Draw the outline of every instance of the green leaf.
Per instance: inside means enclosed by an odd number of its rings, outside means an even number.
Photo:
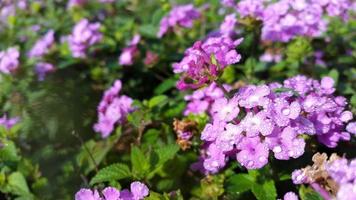
[[[160,96],[156,96],[150,99],[148,103],[148,106],[151,108],[155,107],[159,105],[161,105],[168,99],[167,96],[163,95],[158,95]]]
[[[15,144],[11,141],[5,141],[7,142],[3,142],[4,147],[0,148],[0,161],[18,161],[20,158],[18,154],[17,155],[17,150]]]
[[[110,165],[109,166],[102,169],[91,179],[90,184],[92,185],[98,183],[112,181],[118,180],[130,177],[131,175],[131,173],[129,167],[126,165],[121,163],[118,163]]]
[[[248,174],[238,174],[231,176],[227,181],[227,190],[231,193],[241,193],[247,191],[251,189],[254,183],[254,179]]]
[[[140,26],[139,29],[140,34],[147,37],[152,38],[156,38],[157,28],[157,27],[151,24],[147,24]]]
[[[146,197],[145,200],[169,200],[169,198],[167,198],[164,196],[158,193],[152,192],[151,191],[149,197]]]
[[[112,134],[108,139],[97,142],[96,143],[93,139],[85,143],[85,146],[83,146],[80,153],[77,158],[77,160],[78,164],[84,168],[84,173],[87,174],[90,172],[95,169],[96,165],[99,165],[101,162],[112,148],[113,146],[120,137],[121,135],[121,129],[122,128],[118,127],[115,132],[115,134]],[[94,158],[95,164],[93,161]]]
[[[165,80],[159,85],[155,88],[154,93],[157,94],[162,94],[172,88],[175,87],[176,81],[176,79],[174,78],[170,78],[172,79],[167,79]]]
[[[299,195],[301,199],[302,200],[323,200],[323,199],[320,195],[310,188],[309,187],[301,186],[299,190]]]
[[[179,148],[176,144],[172,144],[163,147],[157,150],[156,149],[156,154],[157,152],[159,158],[158,163],[158,165],[162,165],[168,161],[168,160],[173,159],[176,154],[179,150]]]
[[[141,150],[135,146],[134,145],[131,149],[131,157],[132,171],[134,174],[139,176],[139,178],[142,178],[149,169],[150,167],[149,161]]]
[[[259,184],[254,184],[252,187],[252,191],[255,196],[258,200],[275,200],[277,196],[276,187],[275,189],[274,181],[271,180],[264,183],[263,185]]]
[[[22,173],[18,172],[15,172],[11,174],[10,175],[8,178],[8,184],[12,192],[13,193],[22,196],[31,194],[30,193],[30,192],[25,178]]]

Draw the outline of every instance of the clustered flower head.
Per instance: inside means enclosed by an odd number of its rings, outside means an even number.
[[[19,0],[15,1],[11,0],[2,0],[0,6],[0,23],[2,22],[7,23],[8,17],[10,16],[14,16],[16,13],[16,9],[20,9],[22,10],[26,8],[27,6],[27,0]]]
[[[12,47],[6,50],[2,51],[0,51],[0,72],[4,73],[5,74],[10,74],[14,72],[18,69],[19,65],[19,58],[20,54],[18,50],[16,48]]]
[[[313,166],[308,166],[304,168],[296,170],[292,173],[292,179],[294,184],[309,184],[325,199],[329,200],[333,199],[340,200],[355,200],[356,194],[356,159],[350,160],[350,161],[345,158],[337,156],[336,154],[332,154],[329,158],[325,153],[323,154],[317,153],[312,158],[313,162]]]
[[[348,0],[327,0],[323,1],[317,0],[282,0],[274,2],[262,0],[257,1],[255,0],[242,0],[237,4],[236,8],[241,17],[253,17],[262,21],[262,40],[269,41],[274,41],[287,42],[298,36],[317,37],[321,36],[327,28],[328,21],[324,16],[339,17],[345,20],[348,18],[348,13],[351,8],[352,1]]]
[[[211,122],[206,125],[201,135],[201,139],[205,142],[203,158],[203,166],[206,172],[214,173],[223,168],[230,157],[235,157],[240,164],[248,169],[257,169],[262,167],[268,163],[269,153],[271,150],[275,158],[281,160],[287,160],[300,157],[304,152],[305,142],[302,135],[316,135],[317,139],[323,144],[331,148],[336,147],[340,140],[350,140],[350,133],[345,130],[345,126],[353,117],[350,111],[345,110],[347,103],[345,98],[341,96],[334,96],[333,93],[335,91],[333,79],[329,77],[324,77],[320,82],[300,75],[295,77],[285,80],[283,84],[275,83],[267,85],[249,85],[242,88],[230,98],[222,97],[217,99],[213,102],[210,110]]]
[[[0,118],[0,126],[2,126],[6,128],[6,129],[10,129],[20,121],[20,118],[19,117],[9,118],[8,118],[6,114],[4,115]]]
[[[125,47],[122,52],[119,58],[119,63],[120,65],[129,66],[133,64],[134,62],[134,58],[135,56],[138,52],[138,46],[137,46],[140,41],[141,37],[140,35],[136,34],[132,39],[129,44],[129,46]]]
[[[45,62],[40,62],[38,63],[37,63],[34,70],[37,75],[39,81],[43,81],[48,74],[54,72],[55,70],[55,66],[54,68],[53,64]]]
[[[298,196],[293,192],[288,192],[284,195],[283,200],[298,200]]]
[[[162,18],[160,25],[159,32],[158,30],[157,36],[160,38],[170,30],[168,29],[172,29],[177,26],[187,28],[191,28],[193,25],[194,20],[198,19],[201,15],[199,11],[191,4],[185,4],[187,5],[182,5],[174,7],[169,13],[169,14]]]
[[[236,35],[235,27],[237,23],[237,21],[236,14],[228,14],[230,15],[226,15],[223,22],[222,23],[219,28],[219,32],[220,34],[228,36],[233,37]]]
[[[75,195],[75,200],[141,200],[145,198],[149,194],[149,190],[147,186],[141,182],[135,181],[136,182],[132,182],[130,186],[130,190],[126,189],[120,191],[117,189],[113,187],[107,187],[101,191],[102,195],[101,196],[97,190],[86,189],[82,189],[78,191]]]
[[[188,103],[184,111],[184,115],[195,114],[200,114],[207,113],[211,107],[211,104],[217,99],[224,97],[224,93],[222,89],[220,87],[216,86],[218,85],[214,82],[207,87],[199,89],[195,91],[190,95],[186,95],[184,98]],[[225,90],[229,91],[232,88],[228,85],[224,85]]]
[[[125,95],[119,95],[122,87],[122,84],[120,80],[116,80],[112,87],[105,91],[104,95],[98,107],[98,122],[94,126],[94,130],[101,133],[102,137],[104,138],[110,135],[114,129],[116,123],[120,124],[123,123],[126,119],[127,114],[133,111],[133,107],[132,106],[133,100],[129,97]]]
[[[185,51],[185,55],[183,59],[179,62],[173,64],[173,69],[174,73],[182,74],[180,79],[177,84],[178,89],[182,90],[190,88],[195,89],[200,87],[205,84],[209,84],[217,78],[220,73],[222,73],[223,69],[229,65],[234,64],[240,61],[241,55],[237,52],[235,48],[242,42],[242,39],[234,40],[227,36],[220,36],[216,37],[210,37],[204,41],[197,41],[193,46]]]
[[[29,52],[28,55],[31,59],[32,58],[36,57],[37,58],[41,57],[49,52],[54,43],[54,31],[52,30],[50,30],[40,39],[37,41]]]
[[[68,38],[69,46],[73,57],[77,57],[77,58],[86,56],[86,50],[91,46],[97,43],[102,40],[102,35],[99,30],[100,28],[100,23],[91,23],[86,19],[81,19],[74,27],[72,33]]]

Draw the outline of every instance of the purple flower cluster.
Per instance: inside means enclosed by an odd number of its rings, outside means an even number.
[[[193,21],[199,18],[201,14],[200,13],[192,4],[188,4],[186,5],[182,5],[174,7],[169,13],[169,14],[162,18],[161,22],[160,23],[160,27],[158,32],[157,35],[160,39],[165,34],[170,29],[175,27],[178,26],[186,28],[191,28],[193,25]]]
[[[268,163],[269,151],[273,152],[275,158],[281,160],[287,160],[300,157],[304,152],[305,142],[301,135],[306,134],[316,136],[320,142],[329,147],[336,147],[340,140],[350,140],[350,134],[344,130],[346,125],[353,117],[351,111],[344,111],[347,103],[345,98],[340,96],[334,96],[333,93],[335,91],[333,78],[328,77],[324,77],[320,82],[303,76],[297,76],[292,78],[285,80],[283,84],[275,83],[257,86],[253,85],[246,86],[242,88],[230,99],[223,97],[216,99],[212,105],[210,111],[212,122],[206,125],[201,135],[201,139],[205,142],[205,153],[203,156],[203,163],[204,169],[208,172],[214,173],[224,167],[229,157],[235,157],[239,163],[249,169],[257,169],[262,167]]]
[[[16,9],[20,9],[22,10],[26,8],[27,6],[27,0],[20,0],[16,1],[1,1],[0,8],[0,22],[8,23],[7,22],[9,16],[14,16],[16,13]]]
[[[145,197],[149,195],[149,190],[147,186],[140,182],[136,181],[130,184],[130,190],[126,189],[120,191],[117,189],[113,187],[107,187],[101,191],[102,195],[102,197],[97,190],[86,189],[82,189],[78,191],[75,195],[75,200],[141,200],[145,198]]]
[[[188,103],[184,112],[184,115],[195,114],[200,114],[207,113],[211,107],[212,103],[217,99],[224,97],[224,93],[222,89],[218,87],[216,83],[214,82],[207,87],[199,89],[195,91],[190,95],[186,95],[184,98]],[[230,86],[224,84],[225,90],[230,90]]]
[[[141,38],[140,35],[136,34],[132,39],[129,44],[129,46],[124,48],[119,58],[119,64],[121,65],[128,66],[133,65],[135,56],[138,52],[138,48],[137,46],[140,41]]]
[[[129,97],[125,95],[118,95],[121,90],[122,84],[120,80],[116,80],[112,87],[105,91],[104,95],[98,107],[98,122],[94,126],[94,130],[101,133],[102,137],[104,138],[110,135],[114,129],[115,123],[123,123],[126,119],[127,114],[133,111],[133,107],[132,106],[133,100]]]
[[[50,30],[40,39],[37,41],[29,52],[28,55],[30,58],[38,58],[43,56],[49,52],[51,47],[53,46],[55,38],[54,37],[54,31],[52,30]]]
[[[101,25],[99,24],[101,23],[91,23],[86,19],[82,19],[74,27],[71,35],[69,35],[68,40],[71,52],[72,52],[73,57],[82,58],[86,56],[86,50],[91,46],[97,43],[102,40],[102,35],[99,30]]]
[[[266,0],[242,0],[237,4],[236,9],[238,13],[241,17],[249,17],[247,16],[253,17],[257,19],[262,19],[264,12],[265,7],[264,6],[264,1]]]
[[[0,51],[0,72],[4,73],[5,74],[10,74],[16,71],[19,66],[19,58],[20,54],[18,50],[16,48],[12,47],[4,51]]]
[[[348,13],[351,8],[351,0],[342,0],[338,1],[330,0],[282,0],[274,2],[264,1],[266,0],[242,0],[237,4],[236,8],[241,17],[245,17],[250,16],[262,21],[263,25],[262,30],[262,40],[269,41],[274,41],[287,42],[296,37],[297,36],[318,37],[322,35],[327,28],[328,20],[323,16],[339,17],[345,20],[348,18]]]
[[[339,189],[336,196],[338,200],[355,200],[356,198],[356,159],[349,161],[345,158],[340,158],[326,165],[326,169],[328,172],[330,177],[339,185]]]
[[[190,88],[198,88],[207,83],[210,83],[215,80],[225,67],[229,65],[234,64],[240,61],[241,56],[235,49],[242,41],[242,39],[234,40],[229,37],[225,36],[221,36],[219,37],[210,37],[204,41],[198,41],[190,48],[185,51],[185,55],[183,59],[179,62],[173,64],[173,69],[174,73],[178,73],[182,74],[181,79],[178,81],[177,86],[178,89],[182,90]]]
[[[35,69],[34,68],[36,75],[37,73],[38,79],[39,81],[43,81],[45,79],[46,75],[55,71],[55,67],[50,63],[44,62],[40,62],[36,64]]]
[[[219,33],[222,35],[231,36],[229,37],[234,37],[236,34],[235,29],[235,25],[236,27],[237,21],[236,14],[228,14],[230,15],[226,15],[223,22],[220,26],[219,31],[220,29]]]
[[[298,200],[298,196],[293,192],[287,192],[284,196],[283,200]]]
[[[0,126],[2,126],[6,128],[6,129],[10,129],[21,120],[20,119],[19,117],[9,118],[8,118],[6,114],[4,115],[0,118]]]

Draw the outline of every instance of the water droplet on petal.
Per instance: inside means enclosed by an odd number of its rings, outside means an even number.
[[[282,150],[283,149],[279,146],[275,146],[273,149],[273,152],[276,153],[280,153]]]

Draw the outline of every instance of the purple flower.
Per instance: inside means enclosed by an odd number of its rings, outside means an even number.
[[[185,100],[189,102],[188,103],[184,112],[184,115],[195,114],[201,114],[207,112],[211,106],[212,103],[217,99],[224,97],[224,93],[221,88],[218,87],[215,82],[213,82],[207,87],[199,89],[193,92],[193,93],[194,94],[185,96]],[[225,90],[229,91],[230,90],[230,86],[226,85],[224,85]]]
[[[239,162],[240,164],[248,169],[256,169],[260,168],[264,166],[268,163],[268,158],[269,152],[268,148],[266,144],[261,142],[259,137],[244,137],[238,145],[237,148],[241,151],[236,154],[236,158]]]
[[[115,124],[119,124],[123,123],[126,119],[127,114],[133,111],[132,103],[133,101],[131,98],[124,95],[119,95],[120,90],[122,85],[120,80],[116,80],[113,86],[106,91],[105,92],[103,97],[98,107],[98,122],[94,126],[94,130],[101,133],[103,138],[109,136],[114,129]]]
[[[248,108],[252,108],[257,106],[261,106],[266,107],[268,104],[270,100],[266,96],[270,94],[270,89],[268,88],[269,87],[264,85],[260,86],[255,86],[251,85],[241,89],[239,93],[239,100],[240,98],[239,105],[242,107]]]
[[[351,139],[350,135],[355,133],[355,122],[350,122],[353,117],[351,112],[345,109],[347,105],[346,98],[339,96],[334,96],[334,81],[328,76],[319,81],[302,76],[296,76],[284,81],[284,84],[274,83],[259,86],[251,85],[242,88],[230,98],[217,95],[216,99],[212,98],[211,102],[204,104],[203,111],[209,111],[211,122],[206,125],[201,135],[204,145],[212,146],[212,150],[219,149],[218,152],[207,151],[211,156],[201,155],[207,173],[214,173],[225,165],[218,159],[227,160],[231,157],[231,153],[237,152],[237,161],[242,165],[248,168],[261,168],[267,163],[269,150],[273,151],[275,159],[286,160],[299,157],[304,154],[306,143],[302,135],[315,135],[319,142],[331,148],[336,147],[341,140],[347,141]],[[197,90],[191,96],[187,96],[188,100],[196,99],[203,102],[206,95],[204,90]],[[257,157],[263,155],[268,155],[260,157],[259,163]]]
[[[239,113],[238,100],[237,98],[233,98],[229,100],[225,99],[227,98],[221,97],[223,98],[218,99],[212,104],[211,113],[213,117],[215,120],[226,121],[230,121],[237,117],[238,113]]]
[[[222,36],[220,37],[213,37],[209,38],[203,42],[201,41],[196,42],[192,47],[186,50],[184,58],[179,62],[173,64],[173,69],[174,73],[178,73],[182,74],[181,78],[177,84],[178,89],[198,88],[207,83],[210,83],[214,81],[218,75],[226,66],[237,63],[241,59],[241,55],[236,52],[235,47],[241,43],[242,39],[236,40],[232,40],[230,37]]]
[[[298,170],[293,171],[292,175],[291,175],[293,183],[296,184],[302,184],[307,182],[307,178],[303,171],[298,169]]]
[[[205,161],[203,163],[205,169],[210,172],[216,173],[217,172],[222,168],[224,167],[226,163],[226,159],[225,155],[218,146],[217,147],[214,143],[210,145],[209,146],[207,150],[207,158],[203,160]]]
[[[224,35],[231,36],[229,35],[234,35],[235,31],[235,27],[237,23],[237,21],[236,14],[228,14],[230,15],[226,15],[222,24],[221,24],[219,29],[221,34]]]
[[[356,194],[356,184],[346,183],[348,184],[343,184],[341,185],[339,190],[337,194],[337,200],[355,200]]]
[[[0,72],[4,73],[5,74],[9,74],[13,73],[18,69],[19,65],[19,58],[20,54],[18,50],[16,48],[12,47],[13,48],[8,48],[8,49],[4,51],[0,51]]]
[[[82,189],[76,193],[75,196],[75,200],[101,200],[100,196],[97,190],[91,191],[93,190],[87,189]]]
[[[278,98],[274,100],[273,107],[271,113],[274,113],[273,117],[275,122],[280,126],[284,126],[288,125],[290,120],[293,120],[299,117],[301,111],[301,107],[299,103],[296,101],[290,103],[284,98]]]
[[[289,192],[285,194],[283,200],[298,200],[298,196],[293,192]]]
[[[102,35],[99,30],[101,25],[99,24],[101,23],[90,23],[87,19],[83,19],[77,23],[74,27],[71,35],[68,36],[68,41],[70,49],[72,52],[73,57],[80,58],[82,58],[86,56],[86,52],[89,47],[97,43],[102,40]]]
[[[200,13],[192,4],[185,4],[187,5],[182,5],[174,7],[169,13],[169,14],[162,18],[160,25],[159,31],[158,31],[157,35],[160,39],[169,29],[175,28],[173,27],[178,26],[186,28],[191,28],[193,25],[193,21],[199,18],[201,14]]]
[[[37,74],[38,78],[39,81],[43,81],[45,79],[46,75],[55,71],[55,67],[50,63],[40,62],[41,63],[37,63],[35,69],[35,73]]]
[[[138,48],[137,46],[140,40],[140,35],[136,34],[131,41],[128,47],[124,48],[119,58],[119,64],[121,65],[128,66],[133,65],[134,59],[133,61],[134,56],[138,53]]]
[[[119,200],[120,198],[120,191],[115,188],[111,187],[106,187],[108,188],[105,188],[102,192],[103,195],[105,200]]]
[[[268,144],[270,149],[274,152],[274,156],[276,159],[283,160],[288,160],[291,158],[297,158],[304,154],[305,145],[305,141],[301,138],[297,138],[297,135],[294,129],[290,127],[286,127],[281,133],[273,134],[272,135],[267,137],[266,139],[266,143]],[[279,131],[278,129],[277,132]]]
[[[220,0],[220,3],[225,6],[228,7],[233,7],[237,4],[236,3],[235,1],[237,0]]]
[[[217,138],[219,133],[223,132],[225,127],[226,123],[222,121],[214,121],[213,124],[208,123],[203,130],[201,135],[201,139],[205,141],[213,141]]]
[[[50,48],[53,46],[54,42],[54,31],[52,30],[50,30],[40,39],[37,41],[27,55],[31,58],[37,57],[41,57],[49,52]]]
[[[268,62],[272,62],[279,63],[282,59],[282,55],[278,53],[273,54],[269,52],[265,52],[265,53],[261,55],[259,59],[261,60],[259,61]]]
[[[2,126],[7,129],[9,130],[10,129],[20,121],[20,118],[19,117],[9,118],[8,118],[6,114],[4,115],[0,118],[0,126]]]
[[[254,17],[259,19],[262,18],[264,10],[264,4],[263,6],[264,0],[242,0],[237,4],[237,8],[236,8],[241,17],[248,17],[246,16]]]
[[[272,133],[274,126],[273,121],[267,117],[267,113],[263,111],[260,112],[256,114],[249,112],[240,123],[244,131],[248,137],[254,137],[259,135],[260,134],[264,136],[270,135]]]
[[[93,190],[87,189],[82,189],[76,193],[75,198],[75,200],[143,200],[149,194],[149,190],[147,186],[140,182],[136,181],[131,183],[130,190],[126,189],[124,189],[120,191],[115,188],[111,187],[106,188],[102,191],[103,197],[100,197],[100,196],[97,190],[91,191]]]
[[[137,200],[144,199],[144,197],[148,196],[149,192],[149,191],[148,187],[144,184],[140,182],[136,181],[132,183],[131,184],[130,188],[132,195],[133,193],[133,200]]]
[[[346,130],[350,133],[354,135],[356,135],[356,122],[351,122],[346,126]]]

